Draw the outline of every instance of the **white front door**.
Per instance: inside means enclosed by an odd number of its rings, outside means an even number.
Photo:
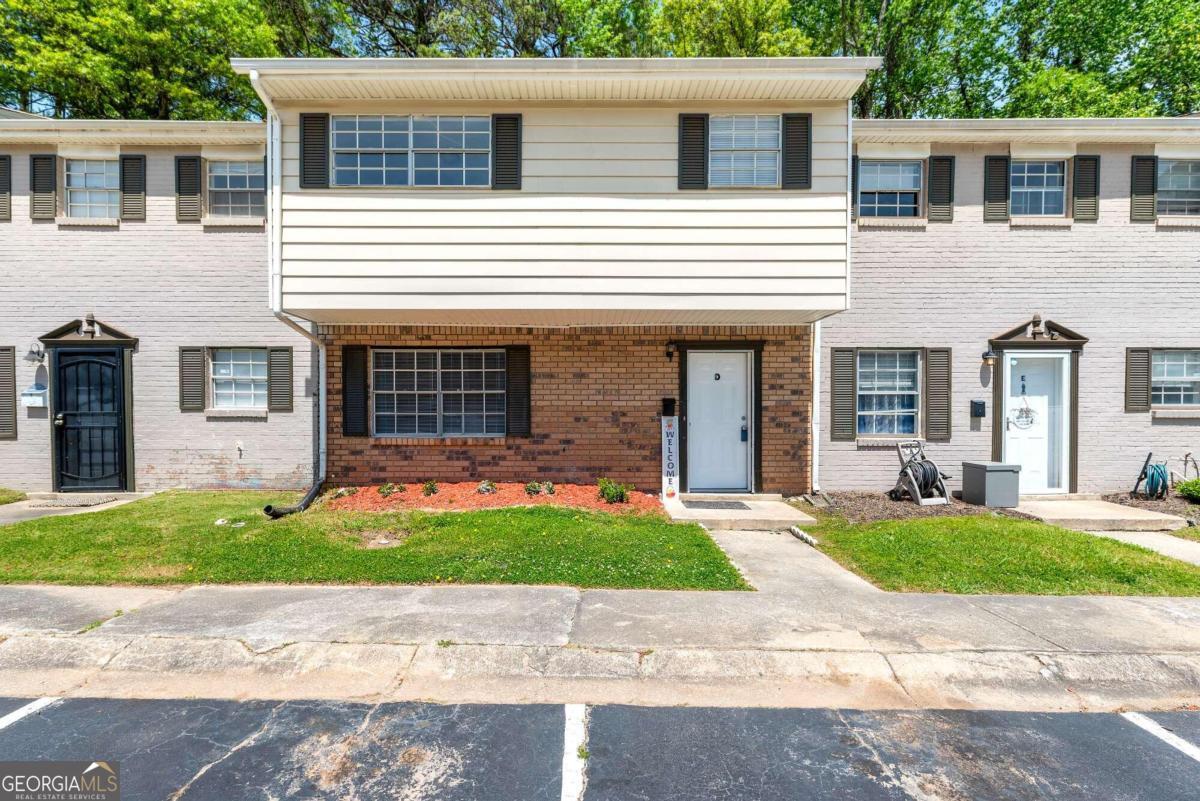
[[[1023,352],[1006,354],[1004,359],[1006,392],[1003,425],[1003,461],[1021,465],[1019,482],[1021,494],[1047,494],[1067,492],[1070,485],[1070,354],[1063,352]]]
[[[751,476],[753,431],[751,382],[753,355],[750,351],[689,351],[687,355],[686,419],[687,431],[687,478],[689,491],[749,491],[752,485]]]

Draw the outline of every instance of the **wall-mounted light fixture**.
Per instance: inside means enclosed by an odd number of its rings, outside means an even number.
[[[993,367],[998,359],[997,354],[990,348],[981,355],[983,364],[989,367]]]
[[[30,344],[27,354],[23,357],[25,361],[35,364],[42,364],[45,354],[42,345],[36,342]]]
[[[677,347],[676,343],[672,342],[667,342],[665,352],[666,357],[669,361],[673,360],[674,355],[677,351]]]

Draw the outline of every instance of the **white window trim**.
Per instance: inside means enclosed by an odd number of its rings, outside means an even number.
[[[389,114],[365,114],[348,112],[344,114],[330,114],[327,124],[329,166],[328,177],[330,188],[345,189],[359,191],[422,191],[426,190],[475,191],[490,190],[494,179],[494,157],[495,143],[490,114],[452,114],[430,113]],[[486,151],[479,149],[462,149],[420,148],[421,152],[487,153],[487,182],[483,184],[464,185],[415,185],[415,155],[418,149],[413,147],[412,137],[413,131],[412,120],[418,117],[475,117],[488,119],[489,125],[487,132],[489,145]],[[403,149],[390,151],[385,148],[365,150],[357,149],[338,149],[335,145],[335,134],[334,123],[335,117],[352,117],[407,117],[409,121],[409,146]],[[371,153],[404,152],[408,154],[407,165],[408,183],[403,185],[368,185],[339,183],[336,179],[336,156],[337,152],[350,153]],[[479,131],[470,133],[484,133]]]
[[[441,385],[442,375],[441,357],[444,352],[480,352],[485,354],[492,352],[505,353],[507,370],[507,353],[503,347],[488,347],[454,346],[425,348],[424,347],[372,347],[368,351],[368,413],[370,434],[373,439],[416,439],[433,441],[455,439],[502,439],[508,436],[507,427],[508,392],[507,379],[504,390],[481,390],[486,393],[503,395],[505,400],[505,431],[488,433],[443,433],[443,402],[444,392]],[[438,356],[437,374],[438,384],[435,393],[437,397],[437,423],[438,433],[379,433],[376,428],[375,353],[406,353],[435,352]],[[386,393],[403,394],[407,391],[382,390]],[[452,395],[457,391],[449,390]]]
[[[1173,347],[1165,348],[1151,348],[1150,383],[1151,411],[1155,413],[1167,412],[1169,414],[1159,416],[1168,416],[1172,412],[1187,412],[1200,413],[1200,403],[1187,404],[1183,403],[1176,404],[1172,403],[1154,403],[1154,361],[1156,355],[1172,353],[1195,353],[1200,354],[1200,348]],[[1184,382],[1191,383],[1191,379],[1184,378]],[[1170,381],[1169,377],[1163,380]]]
[[[55,220],[61,224],[104,226],[113,225],[120,217],[121,199],[120,162],[119,158],[106,155],[101,158],[96,157],[78,156],[61,159],[62,167],[62,215]],[[99,189],[84,187],[70,187],[71,162],[100,162],[115,165],[116,186]],[[85,192],[87,191],[100,191],[114,193],[116,197],[114,212],[111,216],[101,217],[72,215],[71,210],[71,196],[73,192]]]
[[[266,346],[228,345],[206,347],[207,384],[206,389],[205,415],[212,417],[229,417],[266,416],[269,405],[270,383],[270,369],[269,350]],[[215,376],[214,359],[216,352],[221,350],[237,350],[260,351],[267,355],[266,361],[267,373],[264,379],[264,401],[262,405],[240,407],[234,406],[217,406],[215,381],[226,379]]]
[[[734,112],[725,114],[710,114],[708,119],[709,133],[705,156],[709,189],[721,191],[769,190],[782,188],[783,154],[783,115],[779,113]],[[711,142],[711,128],[713,119],[740,117],[738,116],[772,117],[776,119],[778,124],[778,143],[776,148],[713,148]],[[776,159],[776,181],[771,184],[730,184],[712,185],[712,157],[714,152],[730,153],[745,152],[774,152]]]
[[[859,185],[861,181],[861,170],[863,165],[884,163],[917,164],[919,168],[919,186],[917,190],[917,214],[911,217],[883,217],[863,214],[861,199],[864,191],[860,185],[853,201],[860,225],[866,220],[868,226],[879,225],[883,226],[906,227],[905,223],[911,226],[923,224],[927,221],[927,178],[926,160],[914,158],[868,158],[860,157],[858,161],[859,169]],[[896,190],[900,192],[910,190]]]
[[[266,170],[261,158],[228,158],[203,159],[203,181],[202,196],[205,215],[202,220],[202,224],[206,226],[250,225],[259,224],[266,219]],[[214,162],[258,164],[263,166],[264,187],[261,191],[263,196],[263,214],[258,215],[254,214],[239,215],[221,214],[214,213],[212,196],[214,192],[235,192],[244,190],[214,190],[211,186],[212,171],[211,166]]]
[[[1200,157],[1187,158],[1183,157],[1159,156],[1155,167],[1156,171],[1156,186],[1155,211],[1158,218],[1165,220],[1185,221],[1191,225],[1200,224],[1200,211],[1194,214],[1166,213],[1159,211],[1158,206],[1161,201],[1160,195],[1163,190],[1161,183],[1161,169],[1164,162],[1194,162],[1200,165]]]
[[[1038,220],[1052,220],[1058,222],[1068,220],[1071,216],[1071,176],[1072,160],[1068,158],[1010,158],[1008,173],[1008,182],[1010,225],[1014,220],[1019,225],[1023,224],[1036,227]],[[1019,163],[1057,163],[1062,165],[1063,187],[1062,185],[1063,208],[1062,213],[1017,213],[1013,208],[1012,198],[1014,193],[1013,178],[1013,166]],[[1045,196],[1044,188],[1029,190],[1022,187],[1022,191],[1039,191]]]
[[[855,436],[857,441],[874,444],[917,439],[924,440],[924,347],[861,347],[855,351],[855,394],[854,398],[855,410]],[[859,395],[863,393],[859,386],[859,359],[863,353],[880,353],[891,352],[902,353],[911,352],[916,354],[916,414],[913,434],[897,433],[861,433],[858,428],[858,418],[860,413],[858,407]],[[888,394],[886,393],[870,393],[874,394]]]

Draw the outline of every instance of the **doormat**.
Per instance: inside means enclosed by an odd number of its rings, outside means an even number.
[[[114,496],[90,496],[86,497],[61,498],[34,502],[29,503],[29,508],[81,508],[95,506],[113,502],[119,499]]]
[[[750,507],[744,503],[739,501],[716,501],[694,500],[686,500],[681,502],[686,509],[709,510],[742,510],[749,511]]]

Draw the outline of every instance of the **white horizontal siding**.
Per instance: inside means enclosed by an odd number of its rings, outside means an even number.
[[[529,108],[523,114],[522,191],[437,189],[299,189],[298,113],[302,109],[284,111],[283,291],[285,307],[319,312],[420,309],[530,309],[574,309],[732,310],[751,323],[756,309],[797,321],[845,307],[846,250],[846,108],[841,106],[736,109],[761,113],[813,112],[813,189],[798,192],[775,189],[678,191],[678,108]],[[438,107],[399,105],[391,113],[437,113]],[[498,109],[455,107],[451,113],[489,113]]]

